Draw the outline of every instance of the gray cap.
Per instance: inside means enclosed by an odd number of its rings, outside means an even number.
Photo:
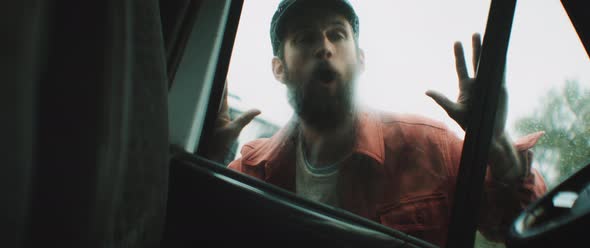
[[[358,38],[359,28],[359,20],[352,6],[348,0],[282,0],[273,16],[271,23],[270,35],[274,55],[277,56],[285,32],[283,25],[286,19],[288,19],[289,15],[299,12],[300,13],[310,9],[325,8],[331,9],[344,15],[351,24],[355,37]]]

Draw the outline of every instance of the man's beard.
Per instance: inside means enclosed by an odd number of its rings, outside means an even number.
[[[309,126],[319,131],[326,131],[341,126],[347,121],[352,120],[354,108],[354,98],[353,91],[356,75],[352,76],[349,82],[340,81],[330,83],[336,83],[335,91],[332,92],[317,82],[295,82],[290,74],[288,69],[285,69],[287,84],[292,86],[288,88],[288,99],[296,114]],[[315,79],[327,76],[320,74],[334,74],[327,77],[332,77],[336,80],[343,80],[342,77],[338,77],[328,64],[322,64],[316,68],[312,74]]]

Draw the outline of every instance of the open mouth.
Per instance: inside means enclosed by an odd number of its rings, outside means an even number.
[[[336,80],[337,76],[336,72],[332,69],[327,66],[322,66],[316,70],[314,74],[314,78],[324,84],[330,84]]]

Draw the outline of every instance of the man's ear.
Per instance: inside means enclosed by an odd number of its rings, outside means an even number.
[[[273,74],[276,80],[277,80],[284,84],[285,83],[284,79],[285,79],[285,68],[282,60],[275,56],[272,60],[272,68]]]
[[[365,53],[363,49],[359,48],[358,51],[358,56],[360,68],[360,71],[363,72],[365,71]]]

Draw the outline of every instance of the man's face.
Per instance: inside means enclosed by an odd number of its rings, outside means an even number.
[[[364,68],[364,55],[357,47],[351,25],[342,15],[322,13],[307,13],[303,18],[295,18],[286,24],[287,29],[286,36],[283,41],[284,55],[283,59],[273,58],[273,71],[277,79],[287,85],[289,102],[299,116],[309,125],[319,130],[325,130],[335,127],[352,115],[354,96],[353,92],[356,81],[360,73]]]

